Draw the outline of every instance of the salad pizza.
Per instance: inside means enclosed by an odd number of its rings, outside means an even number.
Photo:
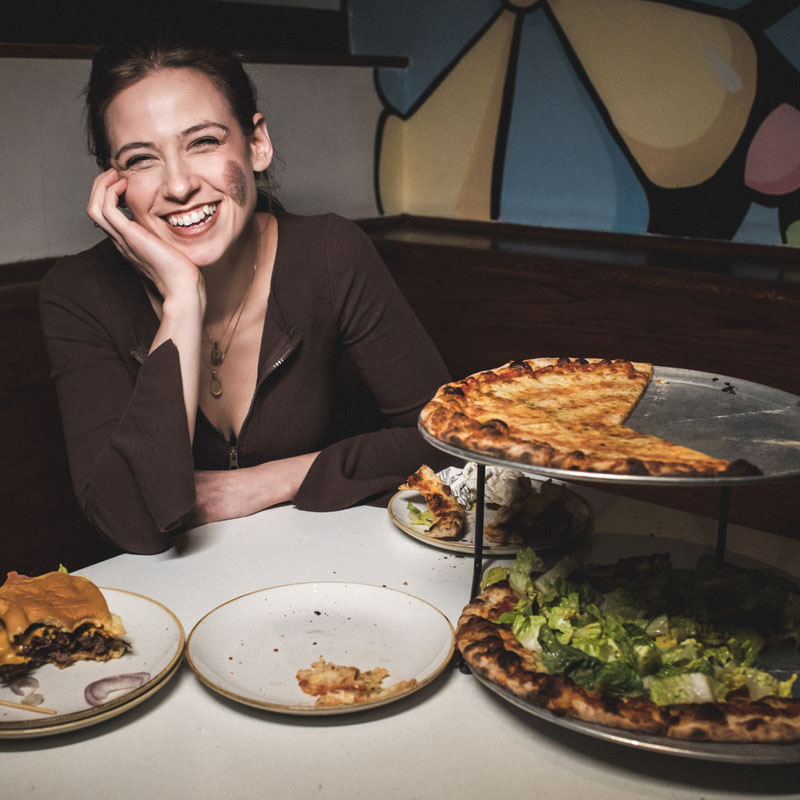
[[[578,565],[568,557],[542,573],[542,562],[530,548],[524,548],[511,568],[493,567],[485,573],[482,592],[464,608],[457,627],[456,642],[467,663],[479,675],[532,705],[549,709],[554,714],[640,733],[697,741],[759,742],[800,741],[800,699],[791,697],[797,674],[773,675],[759,667],[759,655],[768,647],[800,647],[800,587],[760,570],[747,570],[727,565],[718,570],[701,560],[695,570],[675,569],[667,555],[628,558],[611,565]]]

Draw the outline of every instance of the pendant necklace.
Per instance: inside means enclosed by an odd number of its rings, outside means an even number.
[[[236,309],[229,319],[219,339],[224,339],[226,333],[232,322],[235,322],[226,346],[221,349],[219,341],[211,338],[203,325],[203,332],[212,346],[209,361],[209,366],[211,377],[209,388],[211,395],[215,398],[221,397],[223,393],[223,385],[218,375],[218,371],[224,361],[233,340],[245,307],[248,296],[253,285],[258,262],[253,265],[253,274],[246,290]]]

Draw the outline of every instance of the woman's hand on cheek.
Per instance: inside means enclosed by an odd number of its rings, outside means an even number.
[[[107,233],[120,253],[143,274],[152,281],[163,298],[185,291],[197,291],[197,284],[203,280],[199,270],[185,255],[162,240],[134,220],[130,219],[120,208],[120,199],[128,187],[128,180],[112,168],[99,174],[94,180],[87,211],[91,219]]]

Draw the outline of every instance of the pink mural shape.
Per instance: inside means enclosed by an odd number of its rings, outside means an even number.
[[[748,150],[745,167],[745,184],[754,190],[767,195],[786,195],[800,188],[800,110],[788,104],[784,103],[774,109],[763,121],[756,132]]]

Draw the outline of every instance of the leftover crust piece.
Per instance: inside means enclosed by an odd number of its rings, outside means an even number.
[[[435,538],[456,538],[463,533],[466,517],[466,509],[453,494],[449,486],[427,465],[423,464],[415,473],[407,478],[405,482],[398,487],[401,490],[411,490],[419,492],[425,501],[434,521],[427,529],[426,533]]]
[[[416,686],[416,679],[402,681],[387,687],[382,687],[382,682],[390,674],[385,668],[379,667],[363,672],[356,667],[331,664],[321,658],[311,664],[311,668],[298,670],[296,677],[302,691],[316,697],[316,706],[330,707],[371,702],[384,699],[404,692]]]

